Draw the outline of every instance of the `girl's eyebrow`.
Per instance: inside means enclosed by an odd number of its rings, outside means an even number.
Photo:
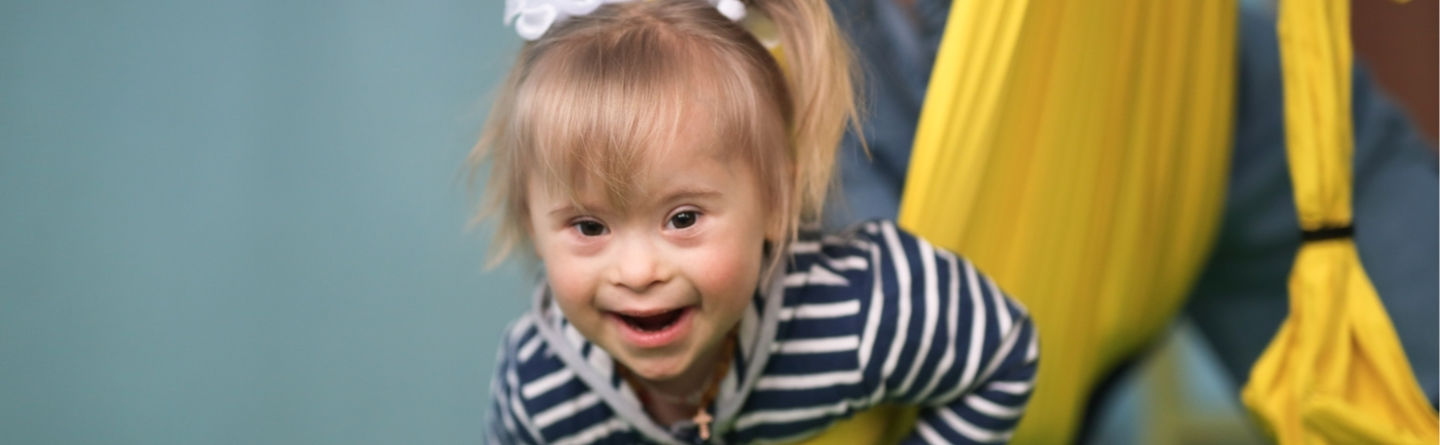
[[[660,202],[671,202],[679,200],[703,198],[715,197],[721,195],[720,191],[707,188],[683,188],[670,193]]]
[[[589,207],[583,203],[568,202],[558,205],[548,212],[547,214],[551,216],[564,213],[589,213],[590,211]]]
[[[576,207],[572,205],[568,204],[563,204],[565,205],[558,206],[547,213],[552,216],[561,213],[571,213],[575,211]]]

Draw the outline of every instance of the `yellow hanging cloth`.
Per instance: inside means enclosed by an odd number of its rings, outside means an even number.
[[[1199,273],[1219,227],[1231,143],[1238,8],[1234,1],[1192,0],[1098,0],[1078,3],[1059,0],[968,1],[954,3],[921,117],[899,218],[901,225],[941,246],[963,253],[1030,309],[1041,333],[1041,361],[1036,390],[1012,443],[1050,444],[1071,442],[1093,385],[1123,359],[1156,338],[1175,313]]]
[[[1234,1],[1192,0],[1098,0],[1081,3],[1058,0],[970,0],[954,2],[922,112],[899,218],[901,225],[939,245],[966,255],[1029,308],[1042,334],[1040,371],[1031,403],[1011,443],[1050,444],[1071,442],[1092,386],[1121,360],[1153,340],[1169,322],[1199,272],[1218,229],[1230,151],[1233,110],[1237,6]],[[806,443],[815,444],[897,443],[913,426],[915,409],[884,407],[865,412]]]
[[[1185,0],[1181,1],[1111,0],[1072,5],[1060,0],[956,1],[940,50],[917,136],[900,216],[901,224],[941,246],[966,254],[1030,309],[1044,336],[1036,393],[1012,442],[1045,444],[1070,442],[1091,387],[1101,375],[1156,335],[1174,313],[1201,266],[1218,225],[1228,160],[1234,90],[1235,4],[1229,1]],[[914,422],[915,410],[881,407],[840,424],[807,444],[897,443]]]
[[[1300,225],[1308,237],[1298,253],[1290,279],[1290,314],[1255,366],[1241,396],[1245,404],[1279,444],[1434,444],[1440,441],[1440,419],[1419,388],[1389,318],[1361,264],[1350,232],[1353,137],[1351,123],[1351,56],[1348,0],[1281,0],[1279,28],[1285,95],[1287,149]]]

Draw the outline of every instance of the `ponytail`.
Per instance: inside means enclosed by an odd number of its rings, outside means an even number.
[[[798,216],[798,226],[810,226],[818,223],[835,175],[836,153],[847,125],[858,131],[858,105],[853,85],[858,84],[858,70],[854,69],[850,47],[835,22],[828,6],[824,0],[750,0],[748,5],[770,19],[779,38],[779,51],[771,51],[781,59],[794,107],[791,133],[795,159],[793,213]]]

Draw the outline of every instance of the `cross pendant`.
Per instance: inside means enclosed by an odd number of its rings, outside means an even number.
[[[714,419],[706,412],[705,408],[702,407],[692,420],[697,424],[699,431],[699,435],[702,440],[708,440],[710,435],[709,427],[709,423]]]

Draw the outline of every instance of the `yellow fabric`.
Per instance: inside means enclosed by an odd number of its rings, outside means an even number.
[[[821,435],[801,442],[806,445],[861,445],[898,444],[909,434],[918,415],[918,407],[885,404],[859,413],[850,419],[838,423],[825,430]]]
[[[1041,360],[1036,391],[1012,443],[1054,444],[1071,442],[1092,385],[1122,359],[1155,338],[1169,322],[1199,272],[1218,229],[1228,165],[1233,111],[1237,6],[1234,1],[1194,0],[1097,0],[1077,3],[1058,0],[956,1],[932,77],[913,152],[899,220],[901,225],[940,245],[968,256],[1032,312],[1041,336]]]
[[[1303,243],[1290,276],[1290,314],[1251,372],[1241,399],[1270,434],[1281,444],[1434,444],[1440,441],[1440,420],[1419,388],[1387,314],[1360,263],[1352,238],[1343,238]],[[1284,80],[1288,153],[1301,230],[1350,226],[1352,220],[1351,203],[1353,138],[1350,117],[1351,57],[1348,0],[1284,0],[1280,6],[1279,32]]]

